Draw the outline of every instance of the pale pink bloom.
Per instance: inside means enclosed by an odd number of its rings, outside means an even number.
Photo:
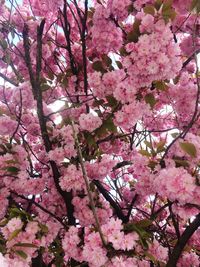
[[[91,132],[95,130],[95,129],[100,127],[102,123],[102,121],[99,117],[94,115],[90,113],[91,114],[81,114],[81,115],[79,119],[80,126],[82,130],[90,131]]]
[[[23,224],[23,223],[20,218],[15,218],[15,217],[13,218],[8,222],[6,226],[8,230],[12,233],[14,231],[22,228]]]

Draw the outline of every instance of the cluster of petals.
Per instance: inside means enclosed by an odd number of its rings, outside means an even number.
[[[95,130],[95,129],[100,127],[102,123],[102,121],[97,115],[95,116],[94,114],[90,113],[88,114],[81,114],[80,118],[79,119],[80,128],[83,130],[85,130],[91,132]]]
[[[86,196],[75,196],[72,201],[72,203],[74,206],[74,215],[79,221],[81,226],[89,226],[96,223],[95,222],[95,221],[92,210],[90,206],[89,198]],[[100,198],[94,198],[96,212],[99,220],[101,224],[106,223],[106,222],[112,215],[112,211],[110,207],[108,202]]]
[[[81,170],[78,170],[76,166],[74,165],[69,165],[64,171],[64,173],[62,177],[60,179],[60,183],[59,183],[62,189],[69,192],[69,191],[73,190],[75,191],[79,191],[83,190],[85,186],[84,185],[84,181],[83,176]]]
[[[137,43],[132,42],[126,45],[126,49],[131,54],[123,59],[123,66],[127,68],[127,72],[130,77],[130,82],[133,86],[137,88],[146,87],[150,86],[153,81],[169,79],[175,78],[182,66],[182,61],[180,57],[180,49],[178,45],[173,40],[173,35],[170,29],[170,24],[166,25],[162,19],[155,21],[153,16],[149,15],[145,15],[144,16],[142,12],[139,17],[141,21],[140,31],[144,31],[144,33],[147,28],[150,31],[141,35]],[[151,27],[149,29],[149,22]]]
[[[194,194],[196,187],[195,182],[195,178],[190,175],[183,167],[177,168],[173,167],[165,169],[162,169],[158,174],[153,182],[153,186],[155,191],[158,192],[161,197],[170,199],[172,201],[179,201],[179,203],[183,205],[189,203],[193,203]]]
[[[124,71],[125,70],[112,70],[114,71],[106,72],[102,77],[102,74],[101,73],[96,71],[91,73],[89,73],[88,78],[89,85],[91,86],[93,94],[97,97],[99,98],[103,98],[106,96],[112,95],[118,85],[121,81],[125,79],[126,75]]]
[[[116,0],[108,0],[107,7],[107,8],[110,12],[110,14],[116,18],[116,19],[121,20],[125,19],[128,15],[128,7],[131,3],[131,1],[129,0],[120,1]]]
[[[122,31],[118,28],[115,25],[112,21],[108,19],[110,15],[109,10],[101,5],[96,8],[95,13],[93,19],[93,26],[91,30],[92,39],[92,43],[95,48],[99,53],[104,54],[111,52],[117,51],[122,45]]]
[[[144,102],[140,102],[135,100],[133,103],[133,101],[129,104],[127,104],[123,105],[122,109],[116,112],[114,121],[116,125],[122,127],[127,130],[130,129],[135,125],[137,121],[141,120],[143,116],[149,112],[149,108]]]

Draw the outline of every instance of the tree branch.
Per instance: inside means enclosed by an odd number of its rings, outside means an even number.
[[[33,204],[44,212],[46,213],[55,219],[59,222],[66,228],[66,226],[63,222],[62,219],[57,216],[47,209],[42,206],[38,203],[33,200],[34,199],[29,199],[25,197],[24,196],[17,193],[13,191],[11,191],[12,194],[24,200],[28,201],[28,202]]]
[[[88,177],[83,160],[82,152],[80,146],[76,131],[75,130],[73,121],[72,120],[72,125],[73,133],[75,141],[75,142],[77,149],[79,160],[81,166],[82,172],[86,187],[88,197],[89,197],[90,204],[95,221],[96,225],[98,231],[103,245],[106,246],[106,241],[104,237],[103,233],[101,229],[101,227],[97,214],[95,207],[95,205],[92,194],[90,190],[89,178]]]
[[[198,55],[196,54],[200,53],[200,49],[199,49],[196,51],[185,61],[184,62],[182,66],[182,68],[184,68],[194,59],[195,55]]]
[[[1,73],[0,72],[0,77],[11,84],[17,87],[18,87],[18,83],[17,83],[5,75]]]
[[[168,262],[167,263],[166,267],[176,267],[177,265],[178,260],[181,255],[184,248],[187,243],[191,237],[198,228],[200,225],[200,213],[199,213],[194,220],[185,230],[178,241],[177,242],[171,255]]]
[[[43,103],[42,92],[40,84],[40,77],[42,58],[42,37],[44,26],[45,20],[43,20],[40,25],[37,29],[37,46],[36,75],[36,79],[34,76],[31,63],[30,53],[28,39],[28,26],[25,24],[23,33],[26,63],[29,73],[33,93],[35,98],[37,102],[37,111],[42,138],[44,143],[45,149],[47,153],[52,150],[52,145],[50,141],[48,133],[46,123],[46,119],[43,110]],[[74,211],[74,208],[72,204],[72,192],[68,192],[64,191],[60,188],[59,182],[60,174],[57,166],[54,161],[50,161],[52,171],[55,184],[57,190],[63,198],[67,209],[68,221],[69,225],[75,225],[75,219],[73,215]]]
[[[36,87],[34,75],[31,61],[30,52],[30,45],[28,35],[29,29],[28,31],[28,26],[29,25],[25,24],[23,30],[23,43],[25,54],[25,62],[28,69],[29,77],[30,77],[30,81],[32,88],[32,90],[33,94],[35,100],[36,98]]]
[[[99,181],[95,180],[93,182],[96,186],[99,191],[110,204],[114,210],[118,218],[122,220],[124,222],[126,221],[126,217],[123,213],[121,208],[113,199],[109,194],[107,191]]]

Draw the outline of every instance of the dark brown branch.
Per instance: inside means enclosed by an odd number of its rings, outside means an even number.
[[[163,210],[169,206],[169,203],[167,203],[164,205],[156,211],[150,215],[152,216],[149,218],[153,220],[156,219]]]
[[[185,61],[184,62],[182,66],[182,68],[184,68],[194,59],[195,55],[196,54],[200,53],[200,49],[199,49],[196,51]]]
[[[18,83],[17,83],[5,75],[1,73],[0,72],[0,77],[11,84],[17,87],[18,85]]]
[[[84,91],[87,96],[88,92],[88,88],[87,73],[87,65],[86,48],[86,34],[87,22],[88,6],[88,0],[85,0],[85,11],[84,18],[82,24],[82,31],[81,35],[82,47],[82,52],[83,64],[84,80]]]
[[[71,47],[70,32],[70,25],[67,18],[67,7],[66,0],[64,0],[64,6],[62,15],[64,20],[64,25],[61,18],[61,22],[63,29],[64,33],[67,44],[67,50],[69,54],[70,64],[71,69],[74,75],[77,75],[77,70],[74,58]]]
[[[110,18],[114,23],[116,26],[116,27],[120,28],[124,35],[125,36],[127,36],[127,32],[121,27],[117,19],[112,15],[111,14]]]
[[[170,201],[168,201],[169,205],[169,210],[172,221],[176,234],[178,241],[180,238],[180,233],[179,228],[178,221],[177,221],[172,209],[172,204],[174,204]]]
[[[160,164],[163,169],[165,166],[165,164],[164,159],[167,154],[168,153],[170,149],[179,138],[184,138],[191,128],[195,122],[198,118],[198,109],[200,93],[200,86],[198,77],[198,73],[199,69],[198,68],[197,55],[200,51],[200,50],[196,50],[192,56],[191,60],[194,57],[196,65],[197,71],[196,69],[197,85],[197,94],[196,98],[195,109],[192,117],[190,122],[188,124],[186,128],[171,142],[165,151],[165,152],[161,159]]]
[[[36,100],[36,90],[35,92],[36,86],[35,81],[34,74],[31,61],[30,52],[30,46],[28,34],[29,30],[28,31],[28,26],[29,25],[25,24],[23,30],[23,43],[25,55],[25,62],[28,69],[29,77],[30,77],[30,81],[32,88],[33,95]]]
[[[24,196],[17,193],[13,191],[11,191],[12,194],[22,199],[27,201],[27,202],[31,203],[40,209],[44,212],[48,214],[59,222],[66,228],[66,226],[63,222],[62,219],[57,216],[47,209],[42,206],[38,203],[33,200],[34,199],[29,199],[25,197]]]
[[[35,267],[47,267],[47,265],[43,262],[43,258],[41,252],[39,252],[37,257],[33,258],[32,261],[32,265],[30,266]]]
[[[45,23],[45,19],[43,19],[37,29],[37,54],[36,63],[37,61],[36,68],[36,86],[40,86],[40,76],[42,65],[42,37]]]
[[[11,144],[13,139],[14,139],[15,136],[18,131],[21,121],[22,113],[22,94],[21,89],[19,90],[20,94],[20,104],[19,111],[19,115],[18,117],[16,113],[17,121],[17,126],[10,139],[10,144]]]
[[[128,222],[131,215],[131,210],[132,212],[133,206],[134,204],[137,199],[138,195],[136,194],[133,198],[128,211],[125,222],[126,224]]]
[[[109,194],[109,192],[107,192],[107,191],[99,181],[95,180],[94,179],[94,184],[95,184],[99,191],[110,204],[114,210],[118,218],[122,220],[124,222],[126,221],[126,217],[123,213],[121,208],[113,199]]]
[[[166,267],[176,267],[180,256],[181,256],[183,250],[185,246],[191,237],[198,228],[200,225],[200,213],[199,213],[194,220],[185,230],[176,244],[167,264]]]
[[[118,169],[128,165],[132,165],[132,162],[130,161],[124,161],[117,163],[113,168],[112,170],[114,171]]]
[[[50,141],[47,129],[46,121],[45,116],[43,110],[43,103],[42,92],[40,84],[41,61],[42,59],[42,38],[44,26],[45,21],[43,20],[37,30],[37,46],[36,75],[36,79],[34,76],[31,64],[30,52],[29,48],[28,37],[28,28],[25,24],[23,34],[24,38],[24,43],[26,63],[28,69],[32,87],[32,89],[34,96],[37,101],[37,111],[42,138],[44,143],[45,149],[47,153],[52,149],[52,145]],[[67,211],[68,218],[68,222],[71,226],[75,224],[75,219],[73,215],[74,211],[74,208],[72,204],[72,192],[68,192],[64,191],[60,188],[59,182],[60,174],[57,166],[54,161],[50,161],[52,171],[55,184],[57,190],[64,199]]]

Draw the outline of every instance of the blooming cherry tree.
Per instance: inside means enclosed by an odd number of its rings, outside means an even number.
[[[56,0],[39,0],[8,1],[0,0],[0,266],[5,267],[65,267],[200,267],[200,94],[200,71],[198,65],[198,54],[200,50],[200,5],[198,0]]]

